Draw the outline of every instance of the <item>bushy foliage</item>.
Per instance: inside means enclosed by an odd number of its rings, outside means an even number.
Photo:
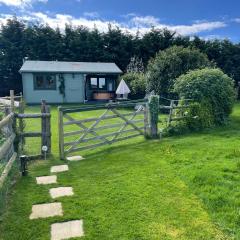
[[[214,124],[214,118],[212,114],[212,106],[207,101],[203,101],[200,103],[196,102],[191,104],[187,112],[186,118],[183,120],[186,124],[187,129],[188,129],[191,131],[197,131],[203,129],[212,127]]]
[[[181,98],[189,98],[194,100],[200,104],[200,105],[191,111],[195,111],[199,116],[198,121],[203,121],[208,125],[203,118],[210,118],[209,125],[216,124],[224,124],[232,110],[235,98],[234,84],[233,79],[226,75],[219,69],[214,69],[206,68],[204,69],[191,71],[186,74],[180,76],[176,81],[174,86],[174,90],[178,93]]]
[[[147,89],[149,92],[153,90],[155,91],[155,93],[165,97],[172,97],[173,93],[173,88],[176,78],[190,70],[195,69],[203,68],[207,66],[211,66],[212,64],[208,59],[206,55],[200,52],[199,50],[190,48],[190,47],[186,48],[179,46],[174,46],[158,53],[155,58],[150,61],[147,68]]]
[[[140,99],[145,97],[146,91],[146,79],[144,74],[143,73],[139,73],[131,72],[132,73],[127,73],[122,76],[121,77],[122,80],[123,78],[129,87],[131,91],[131,92],[129,95],[130,98],[133,99]]]
[[[157,95],[151,95],[149,98],[149,104],[148,102],[149,107],[151,122],[155,122],[156,123],[158,122],[159,114],[159,96]]]
[[[190,132],[195,131],[199,131],[203,129],[210,128],[214,126],[214,119],[212,113],[212,106],[206,101],[200,102],[202,103],[194,102],[189,104],[189,108],[185,109],[184,116],[184,118],[178,121],[173,122],[170,126],[165,129],[165,134],[168,135],[179,135]],[[178,116],[178,112],[182,111],[182,109],[178,109],[176,115],[177,118]],[[182,115],[180,112],[179,116],[180,118]]]

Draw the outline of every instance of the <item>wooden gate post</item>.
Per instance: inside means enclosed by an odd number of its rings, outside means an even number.
[[[24,122],[22,118],[20,118],[19,121],[19,127],[20,137],[20,141],[21,151],[23,151],[24,143],[24,139],[23,135],[24,129]],[[19,104],[19,114],[24,114],[24,103],[22,94],[21,92],[21,96]]]
[[[158,136],[158,124],[159,106],[159,96],[157,95],[151,95],[149,99],[149,105],[150,123],[151,137],[153,138],[157,138]]]
[[[15,102],[14,95],[14,90],[10,90],[10,106],[11,112],[14,112],[14,100]]]
[[[144,107],[144,135],[146,138],[149,134],[149,107],[147,102]]]
[[[168,120],[167,124],[168,128],[171,124],[173,111],[174,104],[174,100],[171,100],[170,104],[170,108]]]
[[[48,148],[47,153],[51,153],[51,122],[50,107],[46,105],[46,101],[44,100],[42,100],[41,109],[41,113],[43,114],[41,119],[42,119],[41,123],[42,135],[41,142],[41,146],[47,146]],[[42,148],[41,150],[41,151],[43,155]]]
[[[58,132],[59,136],[59,151],[60,159],[63,160],[64,160],[64,142],[63,127],[63,113],[60,106],[58,108],[58,128],[59,134]]]

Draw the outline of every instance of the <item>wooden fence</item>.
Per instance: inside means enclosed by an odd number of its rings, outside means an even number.
[[[14,143],[16,136],[15,127],[16,129],[15,115],[14,111],[17,109],[18,110],[22,108],[23,106],[23,102],[21,93],[19,96],[15,96],[13,90],[10,91],[10,96],[2,97],[0,99],[0,111],[2,112],[3,116],[0,122],[0,138],[2,143],[0,146],[0,164],[3,165],[3,170],[0,175],[0,190],[3,185],[13,165],[17,158],[17,154],[15,151],[14,147]]]
[[[0,146],[0,164],[4,164],[4,168],[1,174],[0,179],[0,188],[2,187],[4,182],[8,175],[16,159],[17,155],[17,154],[14,150],[14,141],[16,136],[13,125],[14,125],[14,113],[9,110],[11,109],[7,108],[6,108],[5,112],[5,116],[0,122],[0,131],[3,142]]]
[[[26,138],[41,138],[41,145],[40,154],[33,156],[29,156],[29,158],[39,158],[43,157],[42,146],[47,146],[47,153],[51,153],[51,118],[50,107],[47,105],[45,100],[42,100],[41,107],[41,112],[39,113],[31,113],[33,114],[27,113],[19,113],[15,114],[16,118],[19,119],[19,133],[18,133],[20,137],[21,146],[23,146],[24,140]],[[26,119],[40,119],[41,121],[41,131],[27,132],[24,129],[24,125],[23,121]]]
[[[14,109],[18,109],[22,107],[23,107],[23,99],[22,94],[16,96],[15,94],[14,96],[14,91],[12,90],[10,90],[10,96],[2,97],[0,97],[0,110],[3,111],[6,109],[4,108],[10,108],[13,113],[16,110]]]
[[[48,150],[46,151],[51,154],[51,126],[50,121],[51,115],[49,106],[47,106],[46,101],[43,100],[41,106],[41,113],[29,114],[24,113],[24,105],[23,101],[22,96],[14,96],[14,91],[11,90],[9,97],[0,98],[0,109],[4,115],[0,122],[0,167],[4,166],[3,172],[0,172],[0,189],[1,189],[11,170],[13,165],[17,158],[17,154],[14,148],[14,143],[16,139],[20,140],[20,145],[23,146],[24,139],[30,137],[40,137],[41,141],[40,154],[33,156],[29,156],[29,160],[43,157],[42,146],[47,146]],[[41,131],[37,132],[24,132],[24,119],[34,119],[41,119]]]
[[[173,100],[169,99],[170,105],[160,105],[159,108],[160,112],[162,110],[168,110],[169,112],[166,123],[167,123],[167,127],[171,126],[171,123],[174,121],[178,121],[183,119],[186,118],[185,112],[190,106],[190,102],[194,101],[191,99],[177,100]]]
[[[73,152],[94,148],[108,144],[142,135],[146,135],[148,127],[147,103],[143,101],[141,102],[113,103],[102,105],[98,105],[79,108],[67,108],[59,107],[59,142],[60,158],[63,159],[69,154]],[[78,119],[81,117],[81,113],[94,110],[100,110],[99,116],[91,117],[87,117],[83,119]],[[72,126],[78,127],[76,129],[72,130]]]

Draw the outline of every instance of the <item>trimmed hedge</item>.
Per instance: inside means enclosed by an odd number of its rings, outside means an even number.
[[[200,104],[200,109],[198,106],[198,113],[202,119],[199,121],[204,121],[204,117],[208,116],[208,123],[203,123],[203,125],[215,125],[224,124],[228,118],[232,110],[235,99],[234,80],[225,74],[219,69],[206,68],[204,69],[191,71],[186,74],[180,76],[175,82],[174,89],[178,95],[182,98],[188,98],[193,99]]]

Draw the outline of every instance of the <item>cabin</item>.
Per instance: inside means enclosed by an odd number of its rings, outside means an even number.
[[[117,86],[117,79],[122,72],[115,63],[87,62],[71,62],[49,61],[38,61],[25,60],[19,72],[22,74],[23,95],[26,103],[30,104],[39,103],[43,98],[49,103],[81,103],[93,100],[99,101],[100,100],[109,100],[114,99],[116,95],[115,93]]]

